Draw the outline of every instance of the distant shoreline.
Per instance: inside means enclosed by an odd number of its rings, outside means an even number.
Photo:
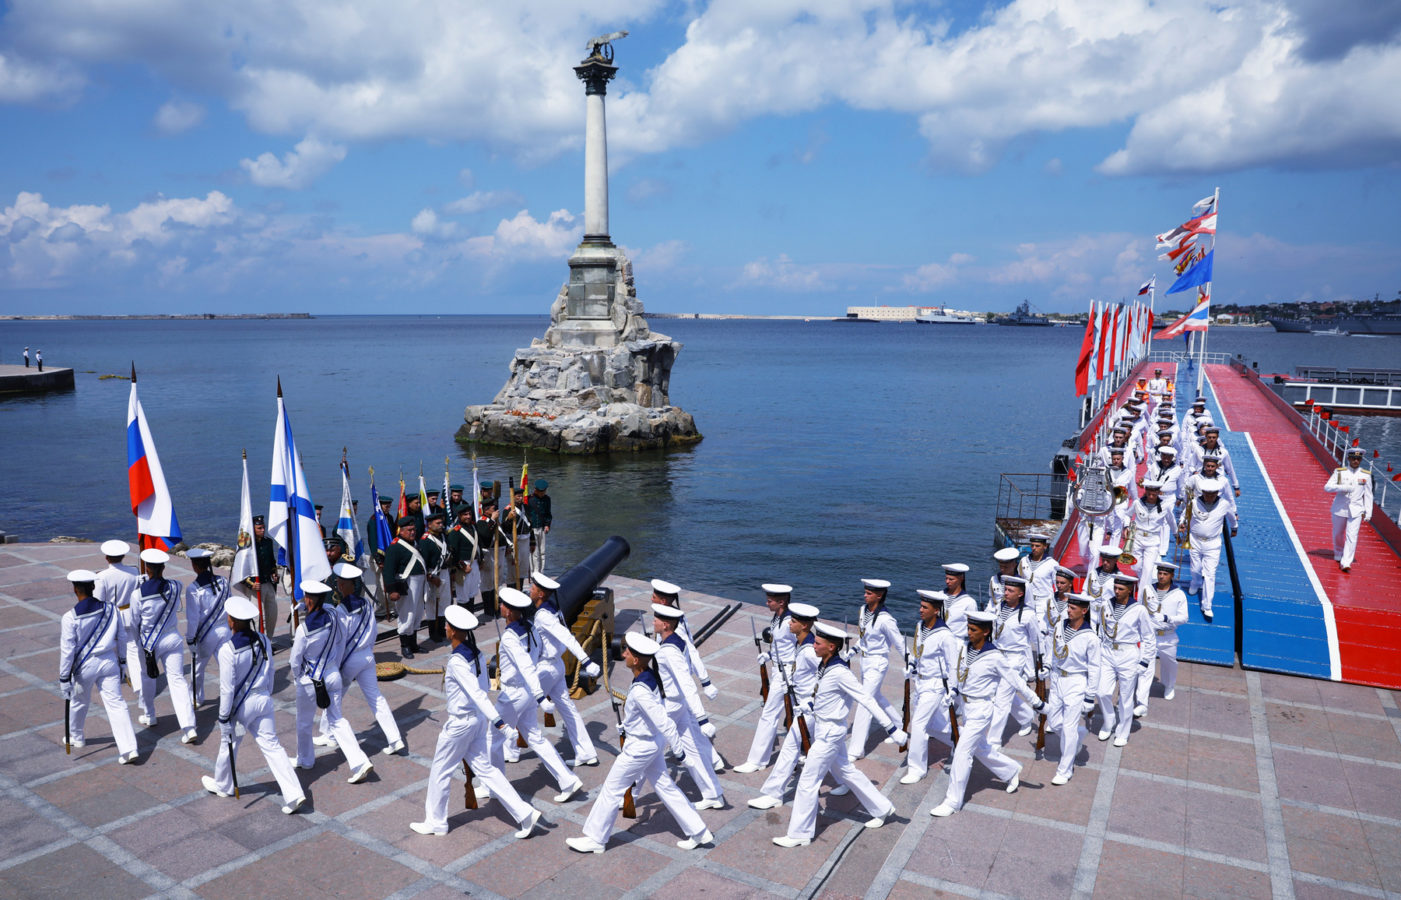
[[[78,320],[260,320],[287,319],[310,319],[314,317],[309,313],[275,313],[223,314],[205,313],[203,314],[175,314],[85,315],[80,314],[24,315],[0,315],[0,320],[11,321],[55,321]]]

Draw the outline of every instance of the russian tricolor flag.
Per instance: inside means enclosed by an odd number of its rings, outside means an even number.
[[[134,368],[128,409],[127,436],[129,490],[132,511],[138,521],[138,532],[143,549],[152,547],[167,550],[181,541],[182,535],[155,446],[138,396]]]

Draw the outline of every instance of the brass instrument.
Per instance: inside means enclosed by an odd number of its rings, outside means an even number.
[[[1113,489],[1114,503],[1116,505],[1126,502],[1128,499],[1128,489],[1126,485],[1115,485]]]
[[[1190,487],[1187,491],[1186,500],[1187,506],[1184,526],[1182,532],[1182,538],[1179,542],[1180,549],[1187,550],[1191,550],[1191,543],[1190,534],[1193,516],[1195,489]]]
[[[1078,468],[1076,483],[1077,487],[1073,496],[1073,501],[1078,510],[1086,516],[1100,516],[1112,511],[1114,503],[1113,496],[1108,487],[1108,477],[1107,468],[1101,465],[1085,464]]]
[[[1120,564],[1132,566],[1137,564],[1137,559],[1132,552],[1134,548],[1136,540],[1136,521],[1131,521],[1125,531],[1125,539],[1122,552],[1119,558]]]

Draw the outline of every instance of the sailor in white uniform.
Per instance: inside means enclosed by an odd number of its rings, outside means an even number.
[[[1077,572],[1067,567],[1058,566],[1055,575],[1055,590],[1050,601],[1040,617],[1043,635],[1042,644],[1043,648],[1049,646],[1049,637],[1066,614],[1067,595],[1073,590]]]
[[[1119,573],[1119,559],[1122,554],[1122,549],[1112,544],[1105,544],[1098,549],[1098,565],[1089,571],[1085,579],[1084,592],[1094,598],[1097,604],[1107,603],[1112,596],[1114,579]]]
[[[1173,520],[1173,508],[1162,500],[1162,483],[1154,480],[1145,480],[1143,484],[1143,495],[1134,501],[1128,512],[1134,540],[1133,552],[1137,560],[1135,567],[1141,578],[1152,578],[1157,560],[1169,545]]]
[[[1114,735],[1114,745],[1120,747],[1127,744],[1132,725],[1137,682],[1140,677],[1152,678],[1152,661],[1157,654],[1156,631],[1144,606],[1136,601],[1135,595],[1138,589],[1138,577],[1126,573],[1115,576],[1113,598],[1106,604],[1101,604],[1097,617],[1101,648],[1101,675],[1098,687],[1098,695],[1103,721],[1098,737],[1103,741]]]
[[[995,607],[1001,600],[1003,580],[1005,576],[1018,574],[1020,567],[1021,553],[1017,547],[1002,547],[995,551],[993,556],[997,570],[989,579],[989,600],[987,608]]]
[[[1020,673],[1024,682],[1032,682],[1037,669],[1036,662],[1041,650],[1042,630],[1039,616],[1025,602],[1026,582],[1020,576],[1010,575],[1003,578],[1003,597],[992,609],[995,615],[992,639]],[[994,716],[989,731],[989,743],[999,747],[1008,717],[1014,712],[1019,725],[1019,735],[1024,736],[1030,733],[1036,718],[1029,705],[1017,696],[1013,686],[1008,682],[1003,682],[994,700]]]
[[[479,624],[477,618],[462,605],[450,605],[445,609],[446,633],[452,648],[444,665],[445,720],[437,742],[428,780],[424,821],[411,823],[410,828],[419,834],[444,836],[448,831],[448,807],[452,776],[459,763],[465,762],[486,788],[476,792],[479,800],[494,798],[501,802],[506,812],[520,826],[514,835],[518,839],[530,838],[543,814],[521,797],[493,759],[487,736],[488,724],[499,733],[506,732],[506,724],[480,685],[486,665],[470,632]]]
[[[94,597],[102,602],[112,604],[118,612],[123,628],[123,645],[118,647],[118,652],[125,659],[126,677],[133,688],[138,709],[143,708],[141,690],[143,682],[139,675],[143,668],[143,658],[139,642],[139,617],[133,601],[144,579],[136,569],[124,564],[122,560],[130,550],[128,543],[118,540],[108,540],[101,545],[100,550],[109,565],[97,574]]]
[[[262,753],[283,797],[282,813],[293,814],[305,801],[305,795],[294,769],[277,736],[271,695],[274,679],[270,639],[254,630],[253,623],[258,617],[258,606],[247,597],[236,595],[226,600],[225,609],[231,636],[218,650],[220,688],[218,720],[221,738],[212,777],[203,775],[202,782],[206,790],[220,797],[234,796],[233,764],[243,737],[251,734]],[[244,734],[238,735],[236,727],[241,722]]]
[[[929,738],[934,737],[953,749],[954,742],[951,736],[950,707],[951,699],[950,686],[962,640],[955,636],[942,617],[945,594],[939,591],[919,590],[920,604],[913,651],[906,669],[906,677],[914,682],[909,744],[906,761],[907,773],[899,780],[903,785],[919,782],[928,771]]]
[[[1218,460],[1219,471],[1224,475],[1232,489],[1236,498],[1240,497],[1240,487],[1229,449],[1219,443],[1220,428],[1214,425],[1210,425],[1203,431],[1203,440],[1197,450],[1197,456],[1199,460],[1214,458]]]
[[[1171,511],[1175,511],[1186,477],[1186,471],[1176,460],[1177,450],[1170,446],[1156,447],[1155,458],[1146,468],[1144,483],[1154,481],[1160,484],[1163,504]]]
[[[1357,539],[1361,522],[1371,520],[1373,503],[1372,473],[1370,467],[1364,470],[1361,465],[1364,454],[1360,448],[1351,448],[1347,453],[1346,466],[1336,469],[1325,485],[1325,491],[1334,495],[1331,510],[1334,556],[1343,572],[1349,572],[1355,558]]]
[[[1087,733],[1084,718],[1094,712],[1100,679],[1101,641],[1091,625],[1088,614],[1093,599],[1083,593],[1068,593],[1066,597],[1065,615],[1047,636],[1050,697],[1046,725],[1060,735],[1060,755],[1056,772],[1050,783],[1063,786],[1073,776],[1074,762],[1080,746]]]
[[[623,641],[623,661],[634,677],[625,700],[619,734],[624,740],[623,748],[600,789],[583,827],[583,836],[566,839],[566,844],[575,851],[586,853],[603,853],[613,831],[619,807],[627,790],[635,784],[653,783],[659,797],[685,836],[676,846],[686,850],[693,850],[714,840],[713,835],[669,774],[665,762],[665,747],[679,740],[672,720],[663,706],[665,688],[656,660],[661,647],[657,642],[635,632],[628,632]]]
[[[1147,391],[1156,404],[1160,404],[1163,396],[1167,391],[1167,380],[1163,375],[1163,370],[1160,368],[1155,368],[1153,377],[1147,381]]]
[[[377,632],[374,606],[356,591],[364,571],[346,562],[338,562],[332,569],[337,582],[337,594],[342,598],[338,612],[345,636],[344,647],[339,665],[342,688],[342,713],[344,713],[345,694],[352,685],[358,686],[387,742],[382,752],[388,755],[396,754],[406,747],[389,703],[379,690],[374,653]],[[327,713],[323,710],[321,734],[313,740],[317,746],[333,746],[336,739],[330,733]]]
[[[353,771],[347,780],[353,784],[364,782],[373,769],[373,764],[360,747],[353,731],[342,715],[343,686],[340,670],[347,640],[346,627],[339,612],[323,605],[332,590],[321,581],[305,580],[301,583],[307,613],[296,628],[289,663],[292,679],[296,689],[297,749],[296,767],[310,770],[315,762],[313,730],[317,707],[326,710],[328,731]]]
[[[808,845],[815,836],[819,787],[828,773],[856,797],[871,817],[865,824],[867,828],[880,828],[895,811],[894,806],[851,761],[847,752],[847,718],[853,703],[859,704],[881,723],[893,743],[903,744],[909,737],[859,682],[839,653],[848,635],[842,629],[819,622],[816,626],[815,652],[820,662],[811,697],[803,699],[799,712],[816,719],[812,743],[801,772],[795,795],[792,815],[785,835],[773,838],[773,844],[786,848]]]
[[[69,705],[70,746],[81,749],[85,744],[85,722],[93,686],[98,687],[118,753],[118,762],[126,765],[137,757],[137,746],[129,711],[121,692],[122,661],[118,653],[125,637],[120,614],[113,604],[101,602],[93,596],[98,575],[90,570],[69,571],[67,577],[77,598],[74,608],[63,613],[60,624],[60,689]]]
[[[687,660],[695,677],[700,683],[702,692],[707,699],[714,700],[718,695],[718,689],[712,685],[707,669],[693,639],[686,616],[682,613],[679,618],[676,631],[685,645]],[[653,590],[652,603],[671,606],[680,611],[679,594],[681,589],[674,584],[658,579],[653,579],[650,583]]]
[[[703,797],[696,805],[697,809],[723,808],[724,804],[723,790],[715,773],[714,749],[710,739],[716,734],[715,727],[709,720],[696,688],[687,656],[687,646],[677,630],[681,617],[680,609],[668,605],[652,603],[653,625],[661,647],[656,657],[662,684],[664,709],[671,718],[677,734],[677,741],[672,746],[679,753]]]
[[[186,641],[193,658],[194,700],[195,707],[205,702],[205,677],[209,662],[217,657],[219,647],[232,636],[227,624],[225,605],[230,595],[229,581],[212,571],[212,552],[198,547],[186,551],[196,576],[185,589]]]
[[[897,710],[882,693],[883,681],[889,666],[891,652],[899,654],[903,663],[905,652],[904,641],[894,617],[885,609],[885,601],[891,583],[882,579],[862,579],[864,587],[863,607],[859,614],[859,631],[855,649],[861,658],[861,685],[889,718],[898,718]],[[862,704],[854,713],[848,750],[849,757],[853,762],[865,754],[872,716],[866,705]]]
[[[1189,593],[1199,592],[1202,614],[1209,622],[1212,617],[1212,603],[1216,590],[1216,576],[1221,550],[1224,527],[1230,527],[1232,537],[1236,536],[1238,524],[1234,508],[1230,502],[1220,497],[1226,482],[1219,477],[1198,480],[1196,484],[1201,493],[1187,504],[1179,523],[1179,536],[1190,531],[1191,546],[1189,553],[1192,575]]]
[[[968,612],[978,609],[977,600],[967,593],[965,586],[966,578],[969,568],[966,564],[960,563],[942,564],[945,581],[944,592],[947,598],[944,605],[944,619],[958,641],[967,638],[966,619]]]
[[[1178,639],[1177,629],[1188,621],[1188,606],[1184,592],[1173,584],[1178,567],[1170,562],[1160,560],[1156,565],[1155,580],[1152,584],[1142,583],[1141,600],[1156,631],[1159,676],[1164,692],[1164,700],[1173,700],[1178,667],[1177,658]],[[1152,681],[1150,669],[1149,676],[1139,678],[1135,716],[1145,716]]]
[[[534,631],[541,644],[541,656],[536,671],[547,700],[541,707],[547,712],[558,710],[575,755],[566,763],[571,766],[592,766],[598,764],[597,751],[586,729],[584,721],[569,693],[562,656],[566,650],[574,657],[586,676],[596,679],[601,673],[601,666],[591,659],[564,623],[555,595],[560,584],[537,570],[531,577],[530,597],[535,605]]]
[[[1030,544],[1030,553],[1018,562],[1018,572],[1027,582],[1028,587],[1027,596],[1031,606],[1039,616],[1044,616],[1047,604],[1056,589],[1055,574],[1058,568],[1058,562],[1050,553],[1050,535],[1037,531],[1028,534],[1027,538]]]
[[[801,603],[789,603],[787,610],[787,628],[793,639],[795,647],[794,661],[790,671],[784,673],[785,681],[780,680],[778,689],[789,689],[794,700],[794,725],[784,737],[776,760],[761,788],[760,796],[750,800],[748,806],[759,809],[771,809],[780,805],[801,756],[805,751],[802,735],[805,727],[809,742],[816,723],[809,717],[804,718],[798,711],[801,699],[812,695],[819,663],[814,647],[814,627],[820,612],[817,607]]]
[[[773,752],[774,740],[786,709],[785,701],[786,693],[782,687],[795,661],[797,647],[793,632],[789,627],[789,606],[792,588],[787,584],[767,583],[761,586],[771,618],[764,630],[764,639],[771,646],[759,653],[758,662],[761,667],[772,667],[774,671],[769,681],[769,693],[761,712],[745,762],[735,767],[734,771],[739,774],[747,774],[768,766]]]
[[[139,642],[145,654],[145,663],[142,668],[141,700],[144,708],[138,720],[143,726],[154,727],[156,721],[155,698],[157,691],[156,676],[151,673],[158,662],[164,669],[167,687],[184,743],[193,743],[197,738],[195,718],[188,682],[184,673],[184,644],[178,631],[178,615],[181,605],[181,583],[164,577],[165,566],[171,557],[165,552],[154,547],[142,551],[140,558],[146,565],[149,577],[141,586],[134,599],[139,620]]]
[[[934,817],[948,817],[963,807],[973,759],[977,757],[998,779],[1007,782],[1006,791],[1013,794],[1018,788],[1021,765],[1004,754],[991,740],[990,730],[994,715],[994,699],[1003,683],[1011,684],[1013,690],[1038,713],[1045,708],[1045,703],[1035,696],[1021,676],[1019,659],[1009,658],[990,638],[996,617],[992,611],[975,611],[968,615],[968,639],[960,649],[955,665],[957,683],[954,689],[961,703],[963,718],[951,768],[949,784],[944,800],[930,812]]]

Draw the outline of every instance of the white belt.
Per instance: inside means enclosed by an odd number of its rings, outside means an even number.
[[[1061,676],[1065,677],[1078,676],[1083,676],[1087,675],[1087,671],[1083,670],[1079,671],[1070,671],[1058,668],[1055,671]]]

